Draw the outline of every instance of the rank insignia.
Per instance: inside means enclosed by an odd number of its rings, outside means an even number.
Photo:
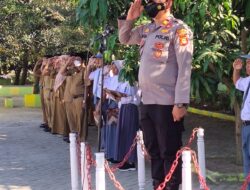
[[[164,43],[158,42],[157,41],[154,45],[154,48],[158,50],[162,50],[164,47]]]
[[[182,28],[183,29],[179,29],[177,30],[177,34],[179,37],[179,42],[181,46],[184,46],[188,44],[188,33],[186,29]]]
[[[188,37],[186,36],[183,36],[179,37],[179,42],[181,46],[184,46],[188,44]]]
[[[172,21],[166,20],[165,19],[162,23],[163,27],[167,29],[172,27],[173,25]]]
[[[146,33],[148,33],[150,31],[149,28],[147,28],[143,31]]]
[[[178,29],[177,32],[177,33],[179,36],[180,37],[187,36],[187,30],[183,28],[182,29]]]
[[[154,53],[154,57],[156,58],[160,58],[162,55],[162,51],[160,50],[155,50]]]
[[[161,23],[165,26],[168,25],[169,21],[167,20],[165,20]]]
[[[165,28],[160,31],[163,33],[168,33],[169,31],[169,30]]]

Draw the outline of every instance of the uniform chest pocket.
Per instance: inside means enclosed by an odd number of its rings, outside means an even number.
[[[158,61],[161,62],[166,62],[168,58],[168,52],[170,43],[169,38],[168,36],[164,36],[160,37],[164,39],[161,39],[155,38],[154,42],[151,45],[151,55],[153,59]]]

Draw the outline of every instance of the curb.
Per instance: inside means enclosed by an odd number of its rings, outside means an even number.
[[[24,95],[24,107],[31,108],[41,108],[41,102],[40,95],[38,94],[28,94]]]
[[[225,114],[214,112],[207,111],[203,110],[200,110],[195,108],[189,107],[188,110],[188,112],[201,115],[215,118],[226,120],[231,121],[235,121],[235,116],[233,116]]]

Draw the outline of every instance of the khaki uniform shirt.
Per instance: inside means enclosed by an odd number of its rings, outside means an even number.
[[[50,76],[45,75],[43,78],[43,85],[42,85],[44,89],[44,97],[46,100],[50,100],[52,88],[51,89],[52,85],[52,81],[53,82],[51,78],[50,77]]]
[[[136,44],[140,45],[140,57],[139,82],[139,86],[142,92],[142,103],[147,104],[172,105],[178,103],[189,103],[190,95],[191,61],[192,63],[193,45],[193,36],[191,31],[185,23],[171,16],[166,20],[161,23],[163,24],[152,23],[137,27],[133,29],[134,21],[118,20],[119,36],[120,42],[124,44]]]
[[[66,81],[66,86],[64,94],[64,101],[67,102],[72,102],[74,98],[80,97],[84,95],[84,74],[85,70],[83,69],[78,73],[74,73],[73,75],[69,76],[67,76]]]

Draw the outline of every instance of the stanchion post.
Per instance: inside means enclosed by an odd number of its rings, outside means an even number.
[[[82,189],[85,190],[89,189],[88,184],[88,176],[87,163],[88,165],[87,161],[86,148],[86,143],[82,142],[81,145],[81,179]]]
[[[142,142],[143,144],[143,135],[141,130],[137,132],[137,134],[139,138],[137,142],[137,154],[138,170],[138,182],[139,190],[144,190],[145,188],[145,159],[141,144]]]
[[[69,134],[70,140],[70,158],[71,174],[71,184],[72,190],[79,190],[79,182],[78,169],[77,150],[76,139],[76,135],[75,133],[71,133]]]
[[[96,190],[104,190],[106,189],[105,178],[105,170],[104,161],[105,161],[104,157],[104,153],[95,153],[96,157]]]
[[[183,160],[182,169],[182,190],[192,190],[192,179],[191,162],[191,151],[183,151],[182,154],[182,162]]]
[[[197,139],[198,155],[198,159],[199,165],[201,172],[202,177],[203,175],[204,180],[206,180],[206,174],[205,157],[205,153],[204,136],[204,129],[200,128],[199,127],[197,135],[198,139]],[[200,185],[200,189],[204,189],[204,188],[201,183]]]

